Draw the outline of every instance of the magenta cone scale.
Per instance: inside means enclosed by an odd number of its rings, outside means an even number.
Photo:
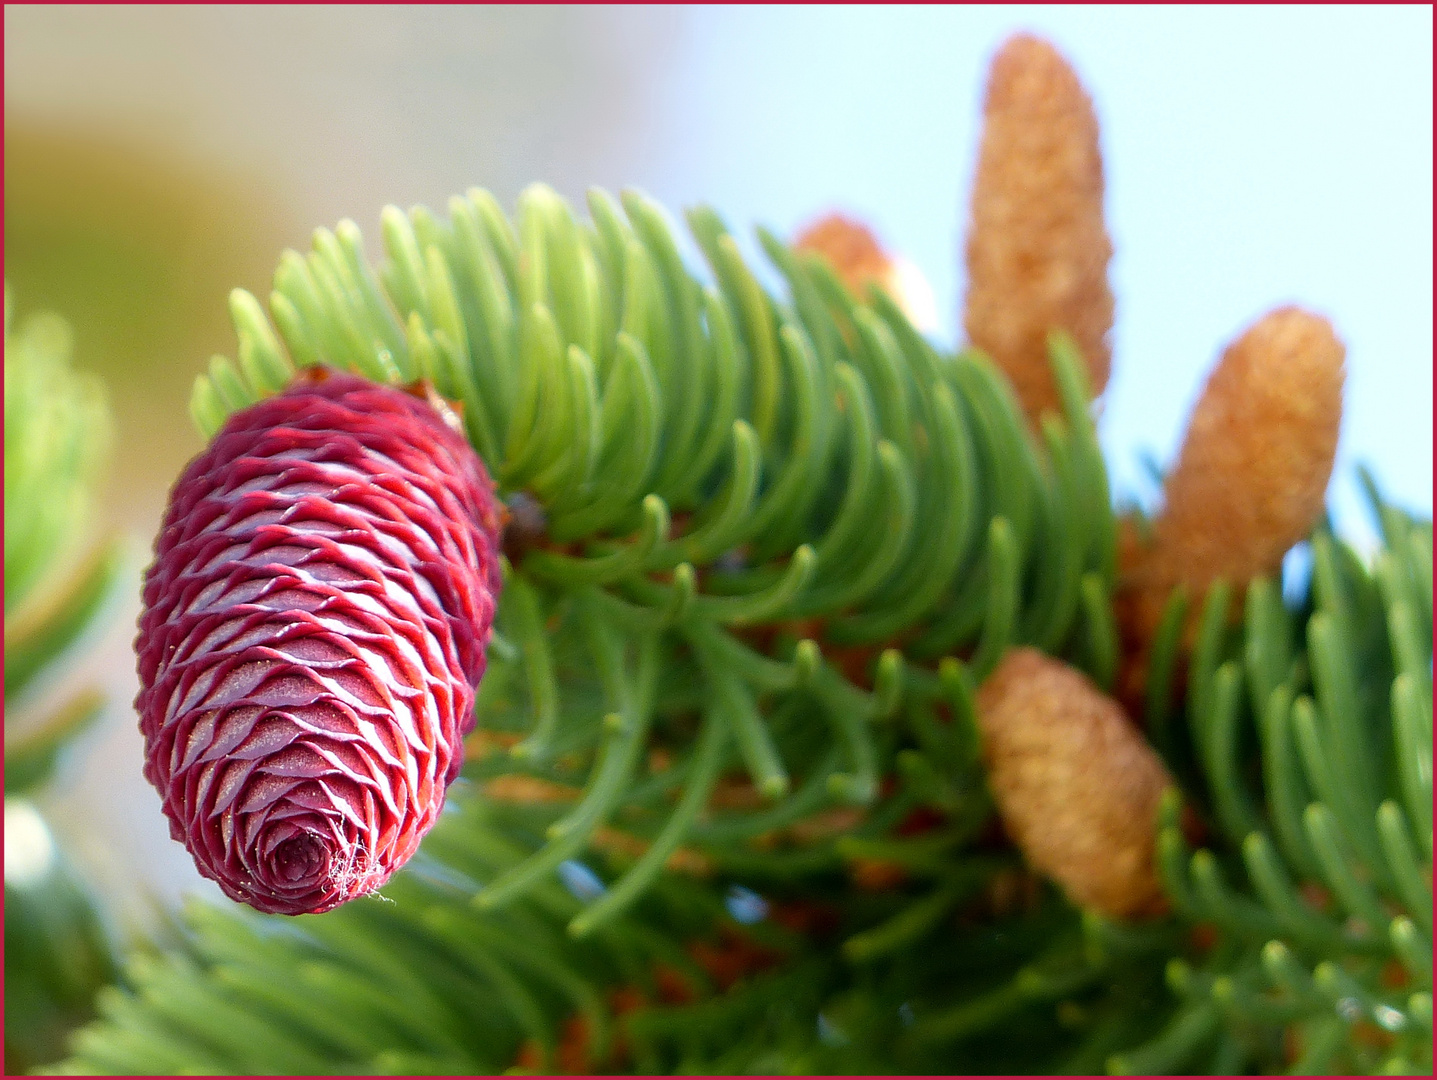
[[[458,773],[500,586],[499,546],[503,513],[493,483],[469,444],[425,401],[405,391],[321,369],[301,375],[287,391],[233,415],[175,485],[146,580],[137,646],[141,690],[136,701],[146,745],[145,775],[160,792],[173,837],[186,845],[200,870],[231,897],[265,911],[289,914],[321,912],[380,887],[412,854],[442,808],[446,788]]]

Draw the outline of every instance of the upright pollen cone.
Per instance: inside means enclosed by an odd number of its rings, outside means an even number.
[[[1057,882],[1073,901],[1119,919],[1159,914],[1166,904],[1155,865],[1156,817],[1162,793],[1173,783],[1160,759],[1130,722],[1120,706],[1076,670],[1034,649],[1012,650],[982,685],[976,701],[990,788],[1006,828],[1031,865]]]
[[[868,285],[872,284],[884,289],[897,303],[911,323],[920,331],[931,332],[938,330],[938,317],[932,289],[920,269],[906,257],[889,255],[866,225],[837,213],[831,213],[812,222],[795,237],[794,246],[797,251],[817,253],[827,259],[841,281],[856,298],[866,301]]]
[[[1108,380],[1114,303],[1106,275],[1112,249],[1103,218],[1104,184],[1098,125],[1090,100],[1070,66],[1052,46],[1030,34],[1010,38],[992,61],[984,106],[984,127],[972,195],[966,255],[968,280],[964,322],[971,344],[987,353],[1012,382],[1023,410],[1036,423],[1046,411],[1061,412],[1061,400],[1048,357],[1047,338],[1054,329],[1070,332],[1086,360],[1092,393],[1101,394]]]
[[[1120,608],[1128,608],[1129,634],[1143,645],[1154,636],[1170,593],[1178,585],[1186,586],[1194,625],[1203,593],[1219,578],[1242,590],[1252,578],[1277,571],[1286,552],[1311,531],[1321,514],[1337,448],[1342,408],[1345,349],[1326,319],[1293,306],[1270,311],[1229,346],[1213,371],[1192,414],[1178,460],[1165,481],[1163,508],[1154,523],[1152,547],[1137,553],[1136,566],[1129,571]]]
[[[486,471],[466,441],[425,401],[403,391],[323,370],[303,375],[287,391],[233,415],[204,452],[189,464],[174,488],[146,580],[136,646],[141,689],[136,702],[146,746],[145,775],[160,792],[173,837],[186,845],[200,870],[231,897],[264,911],[287,914],[322,912],[379,887],[410,857],[436,818],[458,769],[500,587],[501,510]]]

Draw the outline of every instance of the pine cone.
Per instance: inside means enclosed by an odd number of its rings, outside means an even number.
[[[135,700],[146,745],[145,775],[160,792],[173,837],[188,847],[199,870],[235,899],[276,914],[321,912],[380,887],[412,854],[442,808],[446,788],[458,772],[501,582],[498,555],[502,512],[485,469],[470,447],[428,404],[404,391],[321,370],[303,376],[285,392],[235,414],[175,484],[145,584],[137,647],[141,691]]]
[[[1048,358],[1047,339],[1053,329],[1071,333],[1087,363],[1092,394],[1101,394],[1108,380],[1114,303],[1105,272],[1112,252],[1103,217],[1104,182],[1097,121],[1088,97],[1072,69],[1050,44],[1026,34],[1011,38],[992,61],[984,107],[984,128],[973,188],[967,248],[968,286],[964,322],[971,343],[988,354],[1008,377],[1026,414],[1036,422],[1045,411],[1061,411],[1061,401]]]
[[[1160,759],[1126,717],[1120,706],[1074,669],[1035,650],[1021,648],[1010,652],[979,689],[977,709],[991,789],[1007,830],[1032,866],[1056,881],[1073,901],[1118,919],[1158,914],[1166,907],[1155,866],[1156,813],[1161,795],[1172,781]]]

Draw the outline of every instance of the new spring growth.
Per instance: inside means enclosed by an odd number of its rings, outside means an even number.
[[[863,224],[833,212],[815,221],[799,232],[793,242],[794,250],[822,255],[829,261],[838,277],[855,297],[864,301],[870,284],[876,285],[889,293],[919,331],[930,332],[937,328],[936,305],[932,289],[919,268],[906,258],[891,255],[883,249],[872,231]]]
[[[1136,553],[1134,566],[1127,575],[1132,633],[1143,645],[1153,639],[1172,589],[1182,584],[1190,598],[1200,597],[1219,578],[1241,588],[1255,577],[1276,572],[1287,550],[1308,535],[1321,515],[1336,450],[1341,419],[1345,348],[1326,319],[1291,306],[1271,311],[1231,344],[1210,376],[1191,417],[1178,459],[1165,481],[1164,505],[1154,524],[1151,546]],[[1193,620],[1202,605],[1190,604]]]
[[[1165,767],[1118,705],[1078,671],[1032,648],[1012,650],[983,684],[977,696],[977,713],[990,787],[1007,831],[1033,867],[1053,879],[1074,902],[1119,919],[1160,914],[1166,905],[1155,867],[1156,814],[1163,791],[1173,783]]]
[[[1098,123],[1088,96],[1070,66],[1051,45],[1027,34],[1010,38],[992,61],[984,104],[984,125],[972,196],[966,255],[968,279],[964,324],[971,344],[987,353],[1012,382],[1021,405],[1035,425],[1045,411],[1061,412],[1061,399],[1050,368],[1046,342],[1051,330],[1062,329],[1072,334],[1086,360],[1093,395],[1101,394],[1108,381],[1114,304],[1106,276],[1112,249],[1103,218],[1104,185]]]

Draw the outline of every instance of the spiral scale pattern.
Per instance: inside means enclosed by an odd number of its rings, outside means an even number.
[[[278,395],[235,414],[176,483],[146,579],[137,645],[141,689],[136,702],[146,746],[145,775],[160,792],[173,837],[186,845],[200,870],[231,897],[261,910],[287,914],[322,912],[379,887],[410,857],[442,808],[445,791],[459,769],[500,586],[499,545],[503,515],[488,474],[468,443],[425,401],[407,392],[316,368]]]

